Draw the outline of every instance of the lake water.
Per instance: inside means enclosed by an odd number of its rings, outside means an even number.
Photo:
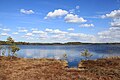
[[[71,67],[77,67],[79,62],[80,62],[81,59],[83,59],[85,58],[81,56],[80,53],[86,49],[88,49],[91,54],[92,52],[93,56],[89,59],[95,59],[104,57],[109,56],[120,56],[120,45],[19,45],[19,46],[21,50],[17,52],[17,53],[19,57],[30,58],[48,58],[63,59],[63,54],[65,54],[66,52],[67,56],[67,60],[70,68]]]

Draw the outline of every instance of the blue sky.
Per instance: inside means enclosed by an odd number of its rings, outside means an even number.
[[[58,0],[9,0],[0,0],[0,40],[5,40],[9,36],[13,37],[16,41],[36,42],[68,42],[72,41],[87,42],[120,42],[120,0]]]

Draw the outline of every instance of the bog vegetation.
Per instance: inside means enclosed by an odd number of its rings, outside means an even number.
[[[3,45],[0,45],[0,56],[5,56],[5,55],[8,55],[8,56],[17,56],[17,53],[16,52],[20,50],[20,48],[16,45],[14,39],[10,37],[8,37],[6,42],[8,45],[5,45],[3,46]],[[8,51],[8,52],[7,51]],[[8,53],[8,54],[7,54]]]
[[[85,60],[87,60],[94,55],[92,54],[87,50],[84,50],[84,52],[81,52],[81,56],[85,57]]]

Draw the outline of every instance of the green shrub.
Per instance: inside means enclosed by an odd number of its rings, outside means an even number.
[[[63,55],[63,59],[66,60],[67,58],[67,54],[65,52]]]
[[[87,50],[84,50],[84,52],[81,52],[81,56],[85,57],[85,60],[87,60],[94,55],[92,54]]]
[[[13,56],[17,56],[16,52],[20,50],[20,49],[15,43],[13,39],[14,38],[9,37],[8,36],[7,41],[8,46],[6,47],[4,47],[0,45],[0,52],[1,56],[4,56],[6,52],[6,49],[8,49],[8,56],[12,55]],[[12,54],[11,55],[11,53],[12,53]]]
[[[6,48],[4,46],[2,49],[2,56],[5,56],[6,50]]]
[[[0,46],[0,57],[2,54],[2,50],[3,46],[1,44]]]
[[[14,56],[18,55],[16,54],[15,53],[20,50],[20,48],[14,44],[14,45],[11,46],[12,55]]]

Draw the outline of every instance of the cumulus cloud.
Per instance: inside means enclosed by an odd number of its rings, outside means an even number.
[[[25,40],[29,41],[27,40],[32,41],[35,39],[31,36],[27,36],[25,35],[20,37],[24,38],[25,38]]]
[[[43,31],[35,30],[31,32],[34,34],[44,34],[46,32]]]
[[[109,14],[102,15],[102,18],[111,18],[112,20],[111,24],[110,22],[112,28],[113,27],[120,27],[120,10],[115,10],[111,11]]]
[[[54,30],[47,28],[44,30],[47,32],[52,32]]]
[[[32,10],[30,10],[20,9],[20,12],[24,14],[33,14],[36,13]]]
[[[81,24],[80,27],[94,27],[94,24]]]
[[[103,41],[110,42],[120,42],[120,10],[113,10],[115,11],[111,11],[111,13],[103,15],[102,17],[105,18],[111,18],[112,20],[110,23],[110,28],[109,29],[98,33],[98,35],[100,39],[101,42],[105,42]]]
[[[47,32],[45,31],[37,30],[39,29],[34,29],[32,32],[33,35],[37,37],[36,39],[44,39],[48,38]]]
[[[93,42],[96,40],[94,36],[95,35],[91,35],[82,33],[73,33],[65,31],[64,31],[57,29],[51,29],[47,28],[43,31],[41,31],[37,29],[33,29],[32,32],[29,32],[23,35],[22,37],[26,39],[31,41],[32,40],[36,39],[45,40],[50,40],[52,42],[57,42],[55,41],[59,42],[72,41],[84,41],[88,42],[86,41],[90,42],[88,41]],[[67,30],[72,31],[74,30],[74,28],[70,28]]]
[[[108,30],[104,31],[98,33],[99,38],[101,42],[120,42],[120,28],[118,27],[110,27]]]
[[[12,34],[16,35],[20,33],[17,32],[13,32]]]
[[[74,28],[68,28],[68,31],[74,31]]]
[[[39,29],[35,28],[30,29],[33,31],[37,31]]]
[[[70,33],[69,36],[74,37],[78,37],[82,39],[86,39],[89,38],[89,39],[95,36],[87,34],[79,33]]]
[[[65,35],[57,34],[59,35],[52,35],[51,38],[56,39],[65,39]]]
[[[71,38],[70,39],[74,40],[85,41],[89,41],[87,42],[91,41],[89,42],[95,42],[96,41],[96,37],[93,35],[81,33],[70,33],[67,35]]]
[[[120,27],[120,22],[111,22],[111,26],[114,27]]]
[[[58,29],[55,29],[55,31],[54,29],[52,33],[57,34],[67,34],[69,32],[62,31]]]
[[[27,33],[22,36],[21,37],[26,39],[29,40],[34,40],[33,36],[34,37],[35,36],[31,33]]]
[[[48,39],[48,35],[46,34],[41,34],[40,36],[39,34],[39,39]]]
[[[96,39],[94,35],[92,35],[81,33],[72,33],[64,31],[62,31],[58,29],[47,29],[49,28],[45,29],[45,31],[49,32],[47,33],[52,33],[50,37],[49,35],[50,40],[55,41],[53,40],[62,41],[62,40],[65,41],[63,40],[72,41],[88,41],[92,42],[96,41]],[[73,30],[75,28],[69,28],[69,30]]]
[[[111,21],[111,26],[114,27],[120,27],[120,18],[118,19],[114,19],[112,23]]]
[[[52,11],[54,12],[49,12],[45,18],[44,19],[52,18],[56,17],[60,17],[65,15],[68,14],[68,11],[60,9],[56,10]]]
[[[21,28],[17,31],[20,32],[27,32],[29,31],[23,28]]]
[[[9,36],[9,34],[7,33],[1,33],[1,36]]]
[[[69,32],[62,31],[58,29],[53,29],[55,30],[51,29],[48,29],[48,28],[44,31],[46,31],[53,34],[67,34]]]
[[[118,27],[110,27],[109,30],[120,30],[120,28]]]
[[[65,21],[69,23],[82,23],[88,21],[84,19],[85,18],[79,17],[77,16],[79,15],[67,14],[65,17]]]
[[[115,10],[111,12],[111,13],[100,16],[103,18],[120,18],[120,10]]]
[[[35,36],[31,33],[26,33],[25,36],[29,37],[30,36]]]
[[[1,29],[4,31],[10,31],[10,29]]]

